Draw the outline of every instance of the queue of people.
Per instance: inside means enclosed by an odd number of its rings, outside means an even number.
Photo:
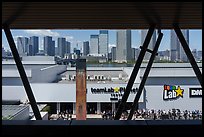
[[[72,120],[72,114],[67,112],[68,111],[62,111],[64,112],[60,112],[58,116],[58,119],[56,120]]]
[[[134,119],[142,118],[146,119],[159,120],[163,120],[167,119],[174,120],[189,120],[202,119],[202,111],[196,110],[191,111],[187,110],[182,111],[179,109],[169,109],[168,111],[164,110],[159,110],[161,109],[157,110],[153,109],[149,110],[145,109],[140,109],[136,111],[135,112],[133,118]]]
[[[192,120],[201,119],[202,121],[202,111],[198,110],[194,110],[192,111],[186,110],[182,111],[179,109],[169,109],[168,111],[159,109],[160,110],[150,109],[140,109],[136,110],[133,116],[132,120],[142,119],[157,120],[163,120],[167,119],[172,120]],[[115,112],[113,112],[110,110],[106,111],[103,111],[102,115],[102,119],[105,120],[113,120],[115,115]],[[129,113],[129,111],[127,110],[122,112],[120,120],[127,120]]]

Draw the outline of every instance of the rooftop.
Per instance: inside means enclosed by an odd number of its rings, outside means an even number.
[[[27,105],[2,105],[2,117],[9,119],[13,119],[11,118],[13,117],[28,107],[30,106]]]

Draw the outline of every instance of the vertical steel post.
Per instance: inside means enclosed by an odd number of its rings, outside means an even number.
[[[149,30],[145,39],[139,55],[132,72],[130,78],[126,87],[126,90],[118,107],[114,120],[119,120],[121,116],[122,112],[124,109],[124,107],[130,93],[130,89],[131,90],[134,83],[135,79],[137,75],[142,62],[146,52],[147,48],[149,44],[155,28],[155,24],[154,24],[150,26]]]
[[[179,24],[173,24],[174,30],[176,33],[178,38],[179,38],[181,45],[183,48],[189,60],[189,62],[190,62],[193,69],[196,75],[198,80],[199,80],[201,87],[202,85],[202,76],[201,71],[200,71],[198,66],[193,56],[191,51],[190,50],[189,46],[186,41],[178,25]]]
[[[86,106],[86,59],[77,59],[76,64],[76,120],[86,120],[86,113],[87,115]]]
[[[36,120],[42,120],[42,118],[40,114],[39,110],[37,106],[36,101],[31,88],[26,74],[23,66],[21,61],[13,39],[11,32],[9,28],[9,26],[5,25],[4,24],[4,29],[8,42],[16,64],[18,70],[23,84],[27,95],[31,105],[33,112],[35,116]]]
[[[146,80],[148,76],[152,65],[155,57],[157,53],[159,46],[163,36],[163,33],[159,33],[159,35],[154,48],[149,61],[145,71],[141,82],[137,93],[134,101],[132,105],[132,107],[130,111],[130,113],[127,120],[131,120],[135,110],[138,106],[138,102],[140,97],[145,84]]]

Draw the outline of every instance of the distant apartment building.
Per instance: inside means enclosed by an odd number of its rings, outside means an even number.
[[[98,47],[99,43],[99,35],[90,35],[90,54],[95,55],[93,54],[98,55],[99,53],[99,45]]]
[[[30,37],[29,51],[29,53],[30,56],[35,56],[39,51],[39,37],[35,36],[31,36],[33,37]]]
[[[89,41],[84,41],[83,44],[83,55],[86,56],[88,55],[90,50],[89,47]]]
[[[61,37],[62,38],[58,38],[58,55],[62,58],[64,58],[65,52],[66,43],[66,39]]]
[[[131,54],[131,30],[118,30],[117,33],[116,39],[117,43],[116,48],[116,62],[126,62],[132,59],[130,58],[132,57]]]
[[[66,54],[70,54],[71,52],[71,42],[66,41],[65,52]]]
[[[116,47],[112,47],[111,50],[112,61],[114,62],[116,59]]]
[[[45,36],[44,39],[44,51],[45,55],[50,56],[54,56],[55,54],[55,41],[52,40],[52,37],[49,36]]]
[[[100,30],[99,33],[99,39],[98,43],[99,41],[98,46],[99,50],[98,48],[99,54],[103,55],[107,57],[108,53],[108,30]]]
[[[29,48],[29,38],[25,37],[17,37],[17,46],[18,52],[20,56],[26,56],[28,54]]]

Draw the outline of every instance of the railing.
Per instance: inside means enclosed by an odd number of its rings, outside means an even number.
[[[173,136],[177,135],[182,136],[195,136],[197,137],[202,135],[202,121],[200,120],[143,120],[88,120],[31,120],[27,121],[19,120],[2,120],[2,134],[5,135],[60,135],[64,134],[69,135],[75,135],[75,136],[83,134],[84,135],[96,136],[100,134],[105,136],[112,135],[119,135],[123,134],[128,135],[128,134],[133,135],[131,134],[139,135],[137,134],[146,135],[165,135]]]

